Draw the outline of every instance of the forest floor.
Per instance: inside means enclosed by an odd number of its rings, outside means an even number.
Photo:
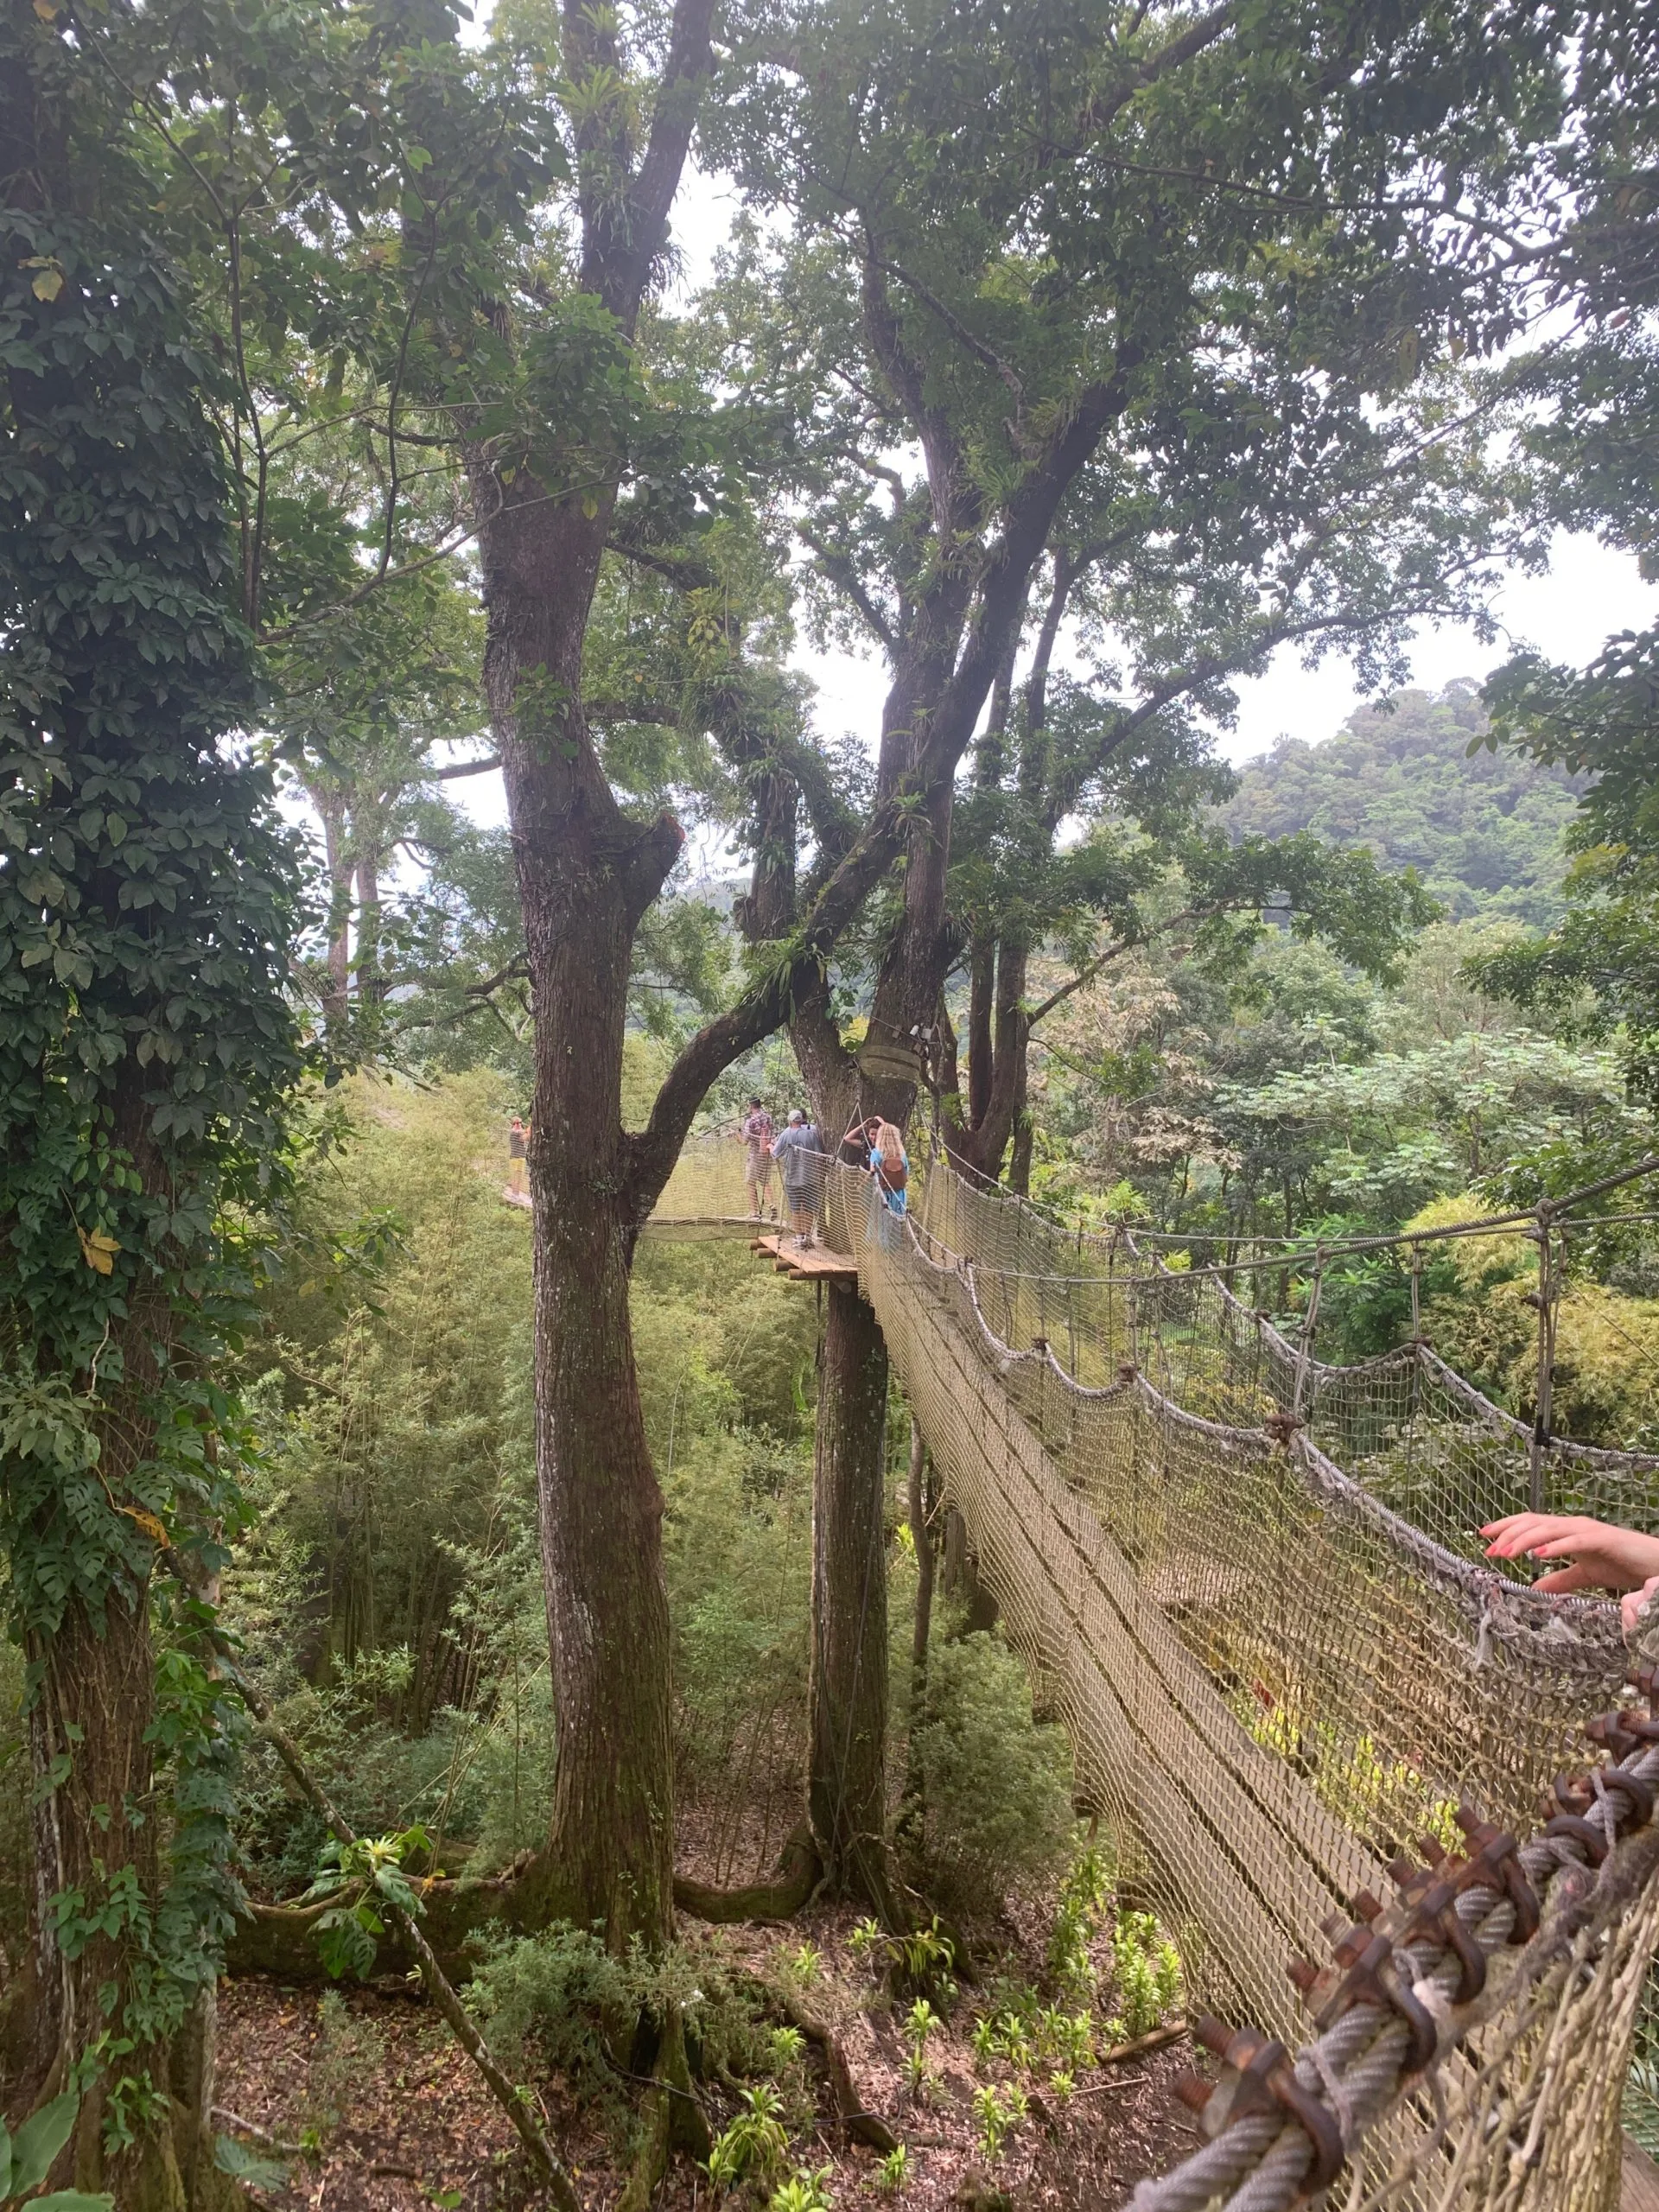
[[[1192,2062],[1184,2038],[1134,2060],[1082,2071],[1070,2095],[1056,2097],[1040,2069],[1025,2077],[1030,2109],[990,2162],[981,2149],[974,2091],[1013,2078],[1003,2060],[977,2066],[969,2038],[989,1986],[1037,1982],[1041,1973],[1048,1915],[1037,1906],[1007,1913],[979,1950],[980,1986],[963,1988],[950,2022],[927,2041],[931,2080],[919,2094],[906,2082],[904,2011],[856,1963],[849,1940],[856,1914],[842,1907],[810,1910],[785,1926],[741,1925],[711,1933],[734,1964],[797,1994],[801,2009],[835,2034],[864,2111],[879,2114],[908,2150],[908,2173],[897,2190],[883,2183],[880,2153],[849,2137],[817,2045],[808,2044],[802,2093],[792,2101],[789,2167],[821,2172],[830,2203],[922,2212],[952,2205],[973,2212],[1116,2206],[1140,2177],[1165,2170],[1202,2139],[1171,2084]],[[332,1997],[249,1977],[222,1985],[219,2107],[284,2145],[321,2134],[321,2151],[287,2158],[288,2184],[254,2192],[276,2212],[517,2212],[537,2200],[505,2120],[438,2018],[420,1998],[376,1986],[347,1988]],[[596,2107],[575,2105],[557,2076],[537,2080],[550,2133],[577,2174],[577,2191],[593,2212],[615,2202],[628,2169],[626,2147]],[[680,2157],[656,2193],[658,2212],[712,2212],[709,2176]],[[737,2096],[715,2083],[703,2093],[710,2126],[718,2130],[737,2112]],[[733,2204],[764,2205],[766,2191],[737,2190]],[[804,1980],[799,1964],[804,1944],[817,1956]]]

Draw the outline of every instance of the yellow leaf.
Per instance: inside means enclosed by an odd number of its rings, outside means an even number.
[[[33,0],[34,10],[41,21],[49,23],[54,21],[59,10],[54,0]]]
[[[76,1224],[76,1233],[86,1263],[101,1274],[107,1276],[112,1273],[114,1257],[122,1249],[118,1243],[102,1232],[94,1232],[90,1236]]]
[[[49,303],[56,299],[63,289],[65,281],[62,270],[49,267],[39,271],[32,279],[31,289],[35,296],[42,302]]]
[[[126,1505],[118,1505],[117,1510],[137,1524],[145,1535],[158,1545],[165,1545],[167,1539],[167,1533],[163,1523],[154,1514],[144,1509]]]

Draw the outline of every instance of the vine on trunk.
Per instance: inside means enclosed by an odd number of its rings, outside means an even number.
[[[237,1478],[251,1439],[213,1365],[238,1326],[259,1262],[257,1222],[281,1197],[283,1103],[304,1063],[285,987],[297,894],[296,855],[264,774],[234,743],[253,696],[250,643],[228,607],[235,583],[223,472],[201,401],[216,372],[196,349],[175,276],[144,233],[145,178],[120,152],[48,10],[16,10],[0,21],[0,1534],[8,1554],[13,1630],[26,1645],[41,1925],[33,2017],[42,2078],[85,2086],[73,2158],[78,2180],[119,2172],[132,2204],[212,2158],[193,2123],[182,2158],[168,2069],[188,2013],[212,1985],[238,1904],[228,1821],[236,1729],[207,1640],[213,1584],[243,1514]],[[182,1596],[149,1580],[158,1543],[187,1559],[200,1595]]]

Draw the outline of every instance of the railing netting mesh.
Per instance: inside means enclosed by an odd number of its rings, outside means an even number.
[[[1357,2207],[1600,2209],[1618,2202],[1621,2104],[1659,1927],[1659,1847],[1627,1800],[1604,1788],[1599,1872],[1564,1847],[1528,1846],[1547,1911],[1540,1936],[1505,1950],[1506,1907],[1471,1881],[1459,1907],[1497,1961],[1478,2003],[1465,2005],[1405,1923],[1389,1972],[1410,1975],[1442,2028],[1438,2063],[1416,2073],[1386,2041],[1344,2058],[1365,2008],[1318,2037],[1286,1963],[1328,1956],[1327,1923],[1348,1924],[1356,1896],[1395,1897],[1389,1862],[1414,1838],[1460,1853],[1459,1807],[1525,1837],[1554,1779],[1585,1762],[1586,1719],[1618,1701],[1630,1662],[1612,1604],[1539,1595],[1480,1555],[1478,1524],[1528,1503],[1532,1437],[1420,1342],[1357,1367],[1321,1363],[1243,1300],[1217,1270],[1168,1270],[1117,1238],[1070,1235],[1023,1203],[936,1166],[896,1216],[865,1173],[826,1162],[817,1197],[830,1241],[855,1257],[903,1387],[1011,1638],[1072,1742],[1079,1794],[1112,1827],[1124,1871],[1179,1942],[1193,1996],[1221,2017],[1312,2051],[1299,2069],[1363,2138],[1330,2201]],[[1211,2169],[1141,2186],[1148,2212],[1262,2211],[1305,2200],[1306,2136],[1281,2120],[1240,2120],[1211,2147]],[[1659,1527],[1659,1459],[1550,1443],[1540,1471],[1548,1506]],[[687,1163],[688,1211],[703,1223],[741,1214],[741,1153]],[[1262,2144],[1258,2164],[1229,2177],[1254,2127]]]

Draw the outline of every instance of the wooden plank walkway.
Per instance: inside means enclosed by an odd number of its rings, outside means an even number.
[[[776,1271],[787,1274],[792,1281],[830,1281],[856,1285],[858,1270],[855,1261],[849,1256],[819,1244],[802,1250],[791,1234],[776,1234],[752,1239],[751,1250],[772,1259]]]

